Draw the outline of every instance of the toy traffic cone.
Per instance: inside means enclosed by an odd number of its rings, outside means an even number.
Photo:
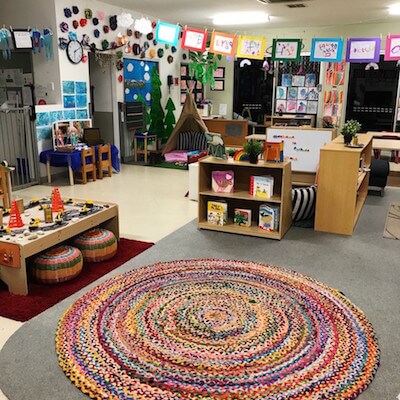
[[[59,210],[64,211],[64,208],[60,193],[58,188],[54,188],[52,194],[52,212],[54,213],[58,213]]]
[[[24,224],[21,218],[20,213],[18,207],[17,201],[13,200],[12,203],[10,212],[10,216],[8,226],[10,228],[20,228],[24,226]]]

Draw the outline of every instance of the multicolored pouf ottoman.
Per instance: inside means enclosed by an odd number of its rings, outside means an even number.
[[[83,265],[83,259],[80,250],[74,247],[62,245],[47,251],[34,259],[31,269],[31,274],[35,281],[46,284],[52,284],[67,281],[75,277],[81,272]]]
[[[73,245],[81,250],[83,257],[86,262],[100,262],[111,258],[117,253],[117,241],[115,235],[110,231],[100,228],[95,228],[81,234],[73,241]]]

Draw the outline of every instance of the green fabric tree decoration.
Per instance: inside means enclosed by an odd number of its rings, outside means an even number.
[[[145,120],[144,130],[146,131],[151,121],[150,112],[149,106],[148,106],[146,101],[142,94],[139,94],[137,97],[136,101],[141,102],[144,104],[144,122]]]
[[[151,91],[151,101],[152,99],[150,114],[151,120],[149,130],[150,133],[157,135],[158,138],[163,139],[165,135],[164,118],[164,112],[160,101],[162,96],[161,91],[161,85],[162,83],[159,77],[156,66],[152,68],[150,81],[152,86]]]
[[[166,143],[171,134],[174,128],[176,121],[173,110],[174,111],[176,109],[173,102],[171,98],[169,98],[166,105],[165,110],[166,108],[167,112],[164,122],[165,126],[165,135],[164,139]]]
[[[204,85],[209,82],[212,89],[215,87],[215,81],[213,73],[218,67],[218,61],[220,61],[222,57],[220,54],[216,55],[213,53],[207,51],[203,53],[201,52],[189,51],[189,75],[199,81]]]

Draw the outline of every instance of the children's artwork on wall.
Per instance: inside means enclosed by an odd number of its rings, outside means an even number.
[[[290,100],[297,100],[298,92],[298,91],[297,87],[289,87],[287,93],[287,99]]]
[[[305,86],[308,87],[315,87],[316,85],[316,74],[312,73],[308,73],[310,74],[306,74],[305,79]]]
[[[292,75],[288,74],[282,74],[282,86],[288,87],[292,86]]]
[[[74,110],[65,110],[64,113],[64,119],[68,120],[72,120],[76,119],[76,111]]]
[[[45,140],[50,140],[52,137],[52,130],[50,126],[45,126],[47,127],[41,127],[36,129],[36,133],[37,139],[38,141]]]
[[[211,90],[216,91],[224,91],[224,82],[226,81],[222,80],[216,80],[214,86],[214,88],[211,88]]]
[[[278,113],[282,113],[286,112],[287,103],[286,100],[277,100],[276,103],[276,112]]]
[[[287,101],[287,105],[286,112],[291,113],[296,113],[297,107],[297,101],[295,100],[293,101]]]
[[[274,39],[272,49],[272,59],[276,61],[300,61],[300,55],[302,44],[302,39]]]
[[[311,50],[310,61],[317,62],[331,61],[332,62],[339,62],[342,60],[343,46],[343,39],[339,38],[312,38]]]
[[[333,104],[324,104],[323,114],[324,116],[328,116],[332,117],[333,115]]]
[[[307,101],[301,100],[297,102],[297,106],[296,111],[298,113],[306,113],[307,107]]]
[[[292,86],[305,86],[305,76],[301,75],[294,75],[292,78]]]
[[[346,61],[355,63],[374,62],[379,62],[380,54],[380,38],[376,37],[377,38],[350,38],[347,40],[347,44]]]
[[[78,108],[83,108],[87,107],[87,96],[85,95],[76,95],[76,99],[75,106]]]
[[[50,125],[50,117],[48,112],[40,112],[36,114],[36,126],[40,127]]]
[[[229,56],[233,57],[235,53],[237,42],[237,36],[235,35],[219,32],[213,31],[210,44],[210,53],[220,54],[225,56]]]
[[[64,95],[63,98],[63,104],[64,108],[75,108],[75,96],[73,95]]]
[[[298,90],[298,95],[297,99],[300,100],[307,100],[308,98],[308,91],[309,91],[308,87],[299,87]]]
[[[176,46],[178,42],[178,38],[180,30],[180,26],[160,21],[158,21],[156,29],[156,41],[160,43],[163,43],[168,44],[172,46]]]
[[[336,86],[337,85],[344,85],[345,72],[346,62],[342,61],[344,62],[336,63],[328,63],[328,64],[326,72],[325,81],[326,85]]]
[[[307,99],[310,101],[314,101],[318,100],[319,96],[318,92],[316,88],[309,88],[308,95]]]
[[[75,82],[75,93],[78,94],[87,94],[87,86],[86,82]]]
[[[87,109],[83,109],[81,110],[76,110],[76,118],[79,119],[88,119],[88,113]]]
[[[278,86],[276,92],[276,99],[286,99],[287,95],[287,87],[282,86]]]
[[[384,60],[387,61],[393,61],[400,60],[400,35],[388,35],[386,38],[386,42]]]
[[[213,77],[217,79],[221,78],[225,78],[225,67],[219,67],[214,71],[213,72]]]
[[[243,58],[263,59],[265,54],[266,46],[266,38],[261,36],[252,36],[244,35],[239,37],[236,57]]]
[[[202,30],[191,28],[186,27],[183,31],[181,46],[182,48],[191,50],[196,51],[204,52],[206,47],[207,37],[207,30]]]
[[[318,102],[316,101],[308,101],[307,104],[307,108],[306,113],[309,114],[317,114],[318,110]]]
[[[50,111],[49,114],[49,120],[50,124],[51,124],[56,121],[62,120],[63,118],[63,113],[60,109],[60,111]]]
[[[74,94],[75,92],[75,82],[73,81],[63,81],[62,84],[63,94]]]

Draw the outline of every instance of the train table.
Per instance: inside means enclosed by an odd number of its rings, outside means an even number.
[[[10,217],[5,213],[0,231],[0,279],[6,283],[10,292],[15,294],[28,295],[27,259],[44,251],[55,245],[60,244],[77,235],[96,226],[100,226],[113,232],[118,241],[119,239],[118,206],[116,204],[85,200],[63,200],[64,210],[62,214],[53,213],[53,222],[45,222],[44,208],[51,205],[51,199],[46,198],[38,200],[31,200],[20,215],[24,225],[23,227],[10,230],[6,228],[9,222]]]

